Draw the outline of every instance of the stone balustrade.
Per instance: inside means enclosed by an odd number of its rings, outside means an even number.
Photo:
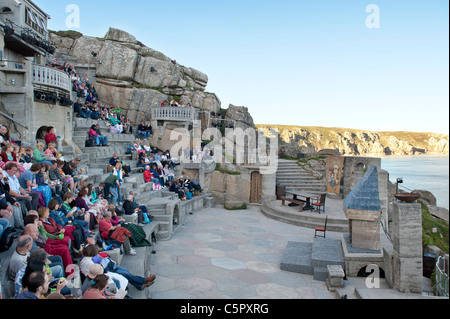
[[[67,73],[54,68],[37,65],[32,65],[32,83],[35,85],[41,85],[63,90],[67,92],[71,92],[71,81]]]
[[[195,108],[169,107],[159,107],[157,108],[152,108],[151,111],[152,120],[160,120],[175,121],[179,121],[190,122],[194,120],[195,116]]]

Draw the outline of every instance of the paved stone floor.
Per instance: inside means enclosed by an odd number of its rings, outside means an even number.
[[[156,283],[149,288],[153,299],[336,299],[335,294],[328,291],[325,283],[313,280],[312,276],[299,274],[280,270],[281,259],[289,241],[312,242],[315,230],[302,228],[273,220],[266,217],[261,213],[259,207],[251,207],[247,210],[237,211],[229,211],[219,208],[205,209],[187,217],[186,224],[180,227],[170,241],[159,242],[154,249],[158,252],[151,258],[151,272],[157,275]],[[327,237],[339,239],[340,233],[329,232]]]

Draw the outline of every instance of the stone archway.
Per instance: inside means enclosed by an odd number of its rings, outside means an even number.
[[[262,175],[258,172],[256,171],[251,173],[250,197],[249,202],[252,203],[261,204],[262,202]]]
[[[37,131],[35,138],[37,140],[44,140],[47,133],[48,126],[44,126],[40,127]]]

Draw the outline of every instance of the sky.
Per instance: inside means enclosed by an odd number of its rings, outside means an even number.
[[[183,65],[199,70],[208,76],[209,82],[206,91],[215,93],[222,102],[222,108],[228,108],[230,104],[247,107],[256,124],[339,127],[375,131],[405,131],[449,134],[449,2],[445,0],[412,1],[396,0],[239,0],[215,1],[211,0],[133,1],[102,0],[90,1],[82,0],[76,1],[32,0],[51,17],[49,30],[75,30],[89,36],[104,37],[110,26],[130,33],[147,46],[163,53]],[[72,3],[79,8],[79,26],[70,25],[74,11],[65,12]]]

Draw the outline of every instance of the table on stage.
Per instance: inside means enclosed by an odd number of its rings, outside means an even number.
[[[286,194],[288,194],[293,196],[292,200],[287,198],[284,198],[283,202],[283,206],[285,201],[290,201],[296,204],[300,204],[300,211],[302,211],[313,210],[314,208],[312,205],[311,200],[315,199],[319,199],[319,196],[317,195],[312,194],[304,192],[296,191],[286,191]],[[301,203],[305,205],[301,205],[301,204]]]

